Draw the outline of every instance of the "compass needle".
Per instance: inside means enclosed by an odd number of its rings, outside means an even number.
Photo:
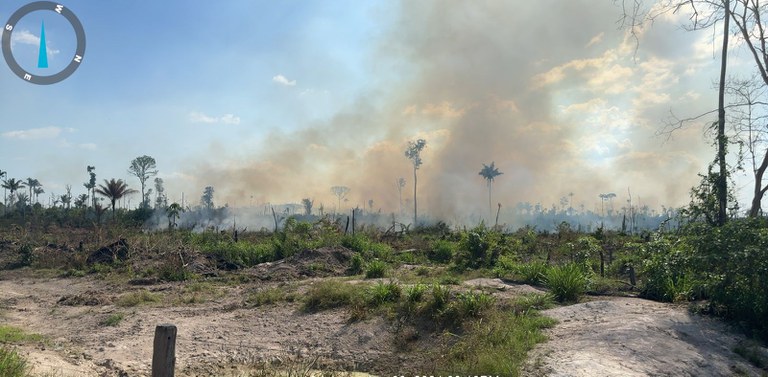
[[[45,28],[44,21],[42,21],[41,26],[40,40],[39,47],[38,64],[38,68],[48,68],[48,61],[46,41],[45,32]]]

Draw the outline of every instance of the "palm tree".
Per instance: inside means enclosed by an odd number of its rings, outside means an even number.
[[[15,192],[20,189],[24,187],[24,185],[23,181],[15,179],[16,178],[12,178],[3,181],[2,187],[7,190],[11,192],[10,193],[11,202],[13,202]]]
[[[489,213],[492,217],[492,185],[495,178],[503,173],[498,171],[496,167],[494,161],[489,165],[483,164],[483,167],[479,173],[482,177],[486,180],[489,192],[488,200],[489,202]]]
[[[39,195],[45,193],[45,192],[41,185],[38,186],[33,189],[33,193],[35,198],[35,202],[38,203],[39,203]],[[31,198],[30,199],[31,201]]]
[[[116,202],[123,197],[137,192],[136,190],[128,188],[126,183],[120,179],[116,180],[114,178],[108,181],[104,179],[105,185],[99,185],[95,192],[107,198],[111,201],[112,214],[114,219],[115,208]]]
[[[30,202],[30,206],[32,203],[32,199],[33,201],[35,191],[37,188],[42,186],[38,180],[33,178],[27,178],[27,180],[26,184],[29,190],[29,194],[28,194]]]

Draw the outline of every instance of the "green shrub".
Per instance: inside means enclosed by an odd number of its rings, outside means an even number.
[[[544,281],[548,271],[548,267],[545,263],[541,262],[534,262],[530,263],[518,265],[516,271],[521,277],[524,282],[535,285],[540,284]]]
[[[459,306],[460,313],[466,317],[478,317],[485,311],[491,308],[495,300],[491,295],[483,292],[468,292],[464,293],[459,293],[457,297]]]
[[[388,265],[384,262],[379,260],[374,260],[367,264],[365,273],[365,277],[368,279],[385,277]]]
[[[352,275],[356,275],[362,273],[364,268],[365,261],[361,254],[357,253],[352,256],[350,261],[350,265],[348,269],[348,273]]]
[[[549,269],[546,276],[545,283],[557,300],[561,302],[576,302],[586,289],[587,280],[582,271],[581,267],[575,264],[568,264],[561,266],[556,266]]]
[[[306,295],[303,309],[308,312],[314,312],[346,306],[350,305],[358,298],[359,294],[357,291],[359,288],[343,282],[332,280],[328,280],[316,284],[310,288]]]
[[[446,263],[450,262],[453,257],[456,250],[456,243],[446,240],[436,240],[431,243],[430,248],[426,256],[432,261],[440,263]]]
[[[514,313],[526,313],[532,310],[544,310],[554,306],[554,297],[550,294],[529,294],[516,298],[511,305]]]
[[[246,241],[234,242],[229,240],[206,243],[202,248],[203,252],[217,256],[225,263],[241,267],[250,267],[260,263],[272,261],[277,259],[277,251],[275,243],[253,243]],[[281,252],[286,252],[282,248]]]
[[[352,235],[345,235],[341,240],[341,245],[353,251],[360,252],[368,251],[370,248],[370,240],[363,234],[359,234]]]
[[[367,293],[368,302],[371,306],[376,307],[388,302],[397,302],[401,296],[402,290],[400,285],[392,281],[386,284],[381,282],[368,288]]]
[[[25,377],[29,375],[29,370],[26,359],[18,353],[15,349],[8,346],[2,345],[0,348],[0,376],[5,377]]]
[[[461,239],[457,250],[454,257],[455,266],[459,269],[475,269],[483,267],[493,267],[499,257],[504,251],[508,249],[504,235],[497,231],[488,229],[483,224],[468,231],[462,232]]]
[[[423,284],[417,284],[412,286],[411,286],[406,289],[406,301],[410,303],[416,303],[420,301],[423,297],[427,289],[427,286]]]
[[[441,311],[446,309],[450,301],[451,295],[451,291],[449,287],[442,286],[438,284],[433,284],[431,288],[431,296],[427,306],[429,313],[434,317],[438,315]]]

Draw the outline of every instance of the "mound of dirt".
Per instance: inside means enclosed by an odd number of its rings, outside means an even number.
[[[262,263],[252,268],[248,273],[262,280],[283,281],[311,277],[341,276],[345,274],[349,266],[349,262],[354,252],[344,247],[326,247],[318,249],[306,249],[300,252],[282,260],[274,262]]]

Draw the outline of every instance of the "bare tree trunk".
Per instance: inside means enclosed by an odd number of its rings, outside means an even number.
[[[417,169],[415,165],[414,166],[414,216],[414,228],[417,224]]]
[[[725,135],[725,94],[726,76],[728,45],[730,13],[730,0],[724,0],[725,9],[723,39],[719,88],[718,128],[717,137],[719,174],[716,181],[718,208],[717,225],[724,225],[727,220],[727,176],[726,153],[726,147],[727,139]]]
[[[490,220],[490,216],[493,216],[492,207],[492,181],[489,180],[488,183],[489,195],[488,199],[489,207],[489,222]]]
[[[756,217],[759,215],[761,208],[761,201],[765,193],[768,189],[768,186],[762,187],[762,183],[763,177],[765,172],[768,167],[768,149],[767,149],[761,164],[755,171],[754,194],[749,214],[750,217]]]

